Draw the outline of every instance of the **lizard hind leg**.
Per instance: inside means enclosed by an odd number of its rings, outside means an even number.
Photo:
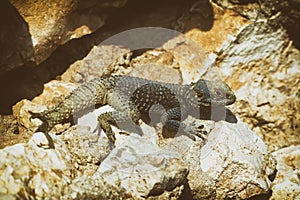
[[[177,107],[170,109],[163,113],[160,119],[160,120],[163,124],[163,129],[162,131],[163,137],[167,138],[174,137],[180,133],[181,125],[181,119],[182,119],[180,107]]]
[[[98,126],[103,129],[110,141],[114,143],[115,141],[115,136],[111,128],[111,124],[112,125],[120,129],[136,133],[142,135],[143,133],[141,129],[138,125],[139,125],[139,121],[141,118],[141,114],[139,110],[136,105],[132,102],[130,100],[127,95],[126,95],[119,91],[115,91],[113,92],[108,94],[107,101],[108,105],[112,106],[115,110],[115,111],[103,113],[104,114],[99,115],[98,120]]]

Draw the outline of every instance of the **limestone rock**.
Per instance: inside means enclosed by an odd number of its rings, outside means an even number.
[[[13,108],[13,114],[16,118],[19,125],[19,129],[23,129],[24,128],[27,130],[33,131],[37,129],[39,125],[41,125],[42,122],[38,119],[30,119],[31,115],[28,111],[37,112],[41,112],[52,106],[56,105],[64,96],[66,96],[73,90],[77,87],[75,84],[63,82],[61,81],[55,81],[55,80],[45,84],[43,93],[39,96],[35,98],[31,101],[25,99],[17,103]]]
[[[30,119],[31,116],[29,112],[27,111],[40,112],[46,110],[46,106],[41,105],[32,103],[31,101],[24,99],[16,104],[13,108],[13,110],[14,116],[15,116],[18,123],[18,128],[20,133],[21,132],[22,134],[24,127],[26,131],[27,130],[34,131],[43,123],[39,120],[37,119]]]
[[[99,45],[94,47],[85,58],[74,63],[70,67],[62,76],[62,81],[80,83],[88,81],[94,78],[100,77],[104,75],[123,75],[125,74],[138,77],[146,78],[154,80],[175,83],[181,83],[181,77],[178,68],[178,64],[171,53],[165,50],[150,50],[139,56],[132,58],[132,53],[127,49],[121,48],[117,46],[109,45]]]
[[[157,50],[150,50],[137,57],[134,58],[130,64],[131,64],[132,69],[129,75],[139,77],[145,78],[153,80],[166,82],[179,84],[182,82],[180,74],[178,68],[178,62],[176,62],[172,53],[168,51],[160,49],[155,49]]]
[[[213,2],[217,4],[221,7],[225,9],[229,9],[233,10],[238,13],[242,16],[245,16],[250,19],[254,21],[255,20],[260,16],[261,8],[260,2],[258,1],[246,1],[248,0],[242,2],[237,0],[238,1],[224,0],[213,0]]]
[[[88,176],[92,176],[96,171],[100,163],[108,156],[111,151],[110,141],[103,134],[98,138],[97,133],[92,133],[88,127],[79,125],[71,128],[66,131],[62,134],[60,138],[65,144],[69,152],[70,157],[74,167],[73,175],[76,177]]]
[[[240,121],[236,124],[230,124],[220,120],[215,126],[208,137],[208,141],[201,150],[201,154],[200,161],[202,170],[215,180],[216,180],[216,199],[233,198],[231,197],[245,199],[258,194],[267,193],[270,188],[271,181],[267,177],[274,173],[276,162],[272,155],[268,153],[267,147],[264,143],[256,134],[252,132],[246,124]]]
[[[8,2],[8,0],[4,0],[0,2],[0,27],[1,31],[0,36],[0,43],[1,47],[0,56],[0,75],[24,65],[30,65],[34,62],[33,53],[34,55],[33,47],[29,30],[28,26],[22,17],[15,8],[15,7]]]
[[[28,143],[14,145],[0,150],[0,199],[8,196],[22,198],[42,199],[51,197],[55,199],[61,198],[66,199],[94,198],[95,199],[112,195],[116,198],[123,195],[130,198],[130,195],[120,188],[108,185],[104,180],[87,178],[94,174],[97,169],[99,164],[110,152],[109,143],[107,139],[101,137],[98,141],[94,138],[98,135],[90,133],[87,128],[78,126],[68,130],[61,137],[51,134],[47,136],[43,133],[39,132],[34,134]],[[82,188],[83,180],[87,181]]]
[[[64,194],[60,197],[60,199],[65,200],[80,200],[84,199],[91,200],[108,199],[110,200],[129,199],[135,200],[136,198],[133,197],[122,188],[113,186],[106,183],[103,179],[104,178],[99,177],[95,179],[89,176],[83,176],[73,180],[71,184],[67,186],[64,190]]]
[[[287,145],[295,144],[299,144],[299,127],[296,122],[300,120],[300,115],[294,110],[299,110],[299,92],[298,88],[300,69],[300,51],[294,48],[285,31],[280,25],[269,22],[257,22],[246,27],[232,43],[224,48],[216,61],[219,71],[225,79],[228,84],[231,85],[237,97],[237,101],[232,110],[253,128],[255,132],[261,136],[268,146],[269,150],[273,151]]]
[[[110,154],[101,164],[98,170],[93,176],[96,180],[99,177],[103,177],[105,181],[112,185],[118,185],[124,188],[134,196],[138,198],[161,194],[166,190],[171,190],[178,186],[183,184],[189,171],[181,160],[179,155],[173,152],[169,152],[161,149],[156,145],[149,141],[147,137],[145,138],[132,134],[121,144],[114,149]]]
[[[195,199],[224,199],[228,198],[239,199],[246,199],[259,194],[263,194],[269,192],[271,181],[267,178],[274,172],[276,162],[272,155],[268,153],[266,145],[263,142],[255,133],[251,131],[247,125],[239,120],[237,124],[232,124],[223,121],[215,122],[207,121],[206,124],[208,135],[204,142],[200,138],[196,138],[196,143],[186,136],[180,136],[171,140],[165,140],[162,148],[171,150],[181,154],[185,164],[189,167],[190,172],[188,176],[188,181],[191,191],[191,196]],[[197,120],[199,124],[201,122]]]
[[[177,37],[164,44],[164,48],[173,54],[174,60],[179,63],[183,83],[188,83],[202,77],[209,79],[222,79],[236,92],[237,101],[232,107],[232,111],[251,127],[266,143],[269,150],[273,151],[282,147],[299,144],[300,130],[296,124],[299,119],[299,114],[294,110],[299,110],[299,93],[298,89],[300,74],[299,69],[300,57],[299,48],[296,41],[286,29],[287,23],[295,33],[299,28],[296,22],[299,10],[297,1],[267,1],[261,2],[264,8],[260,10],[255,9],[261,5],[255,1],[232,1],[215,1],[219,6],[214,3],[211,4],[214,15],[214,24],[208,32],[200,29],[192,29],[186,32],[184,37]],[[286,17],[292,15],[285,23],[278,15]],[[181,23],[187,24],[189,19],[186,15]],[[260,16],[259,12],[265,12],[264,16]],[[259,20],[255,21],[256,16]]]
[[[300,49],[300,41],[298,36],[300,30],[300,26],[298,22],[300,19],[300,4],[299,0],[281,1],[277,1],[267,0],[262,2],[261,7],[261,11],[265,17],[269,19],[274,18],[276,19],[276,23],[280,23],[287,31],[288,34],[290,38],[293,42],[296,48]]]
[[[276,169],[278,170],[272,186],[271,185],[272,193],[271,200],[290,199],[299,200],[300,198],[300,145],[294,146],[292,146],[281,149],[272,153],[274,157],[275,157],[277,161],[277,165]]]
[[[0,145],[0,149],[1,149],[7,146],[11,146],[12,145],[20,142],[20,134],[16,134],[18,133],[18,126],[16,118],[12,115],[2,116],[0,114],[0,141],[1,141]]]
[[[105,74],[128,74],[177,83],[189,83],[203,77],[210,79],[220,78],[228,83],[237,95],[237,102],[229,108],[245,122],[238,120],[238,124],[231,124],[223,121],[217,122],[195,120],[199,123],[205,123],[208,133],[203,140],[196,137],[196,142],[185,136],[166,139],[157,138],[155,130],[148,127],[143,128],[146,134],[142,137],[118,130],[116,148],[111,153],[107,139],[103,133],[95,145],[96,134],[92,134],[88,128],[77,126],[71,128],[60,136],[51,136],[57,149],[53,150],[47,139],[40,133],[33,136],[29,143],[6,148],[0,152],[1,189],[5,198],[13,198],[15,194],[24,195],[19,191],[24,191],[34,197],[53,194],[48,190],[43,193],[37,185],[37,194],[30,193],[36,186],[37,179],[23,178],[16,179],[15,175],[24,174],[28,177],[35,175],[38,169],[39,176],[43,178],[43,171],[39,168],[48,164],[47,159],[37,159],[41,163],[33,162],[35,168],[27,170],[31,163],[23,162],[24,153],[7,160],[8,151],[14,155],[18,153],[18,148],[32,145],[39,150],[31,154],[42,156],[47,152],[65,152],[58,163],[67,163],[68,167],[47,166],[46,172],[51,171],[49,179],[39,181],[48,186],[54,172],[59,178],[53,177],[59,184],[53,190],[62,195],[63,199],[138,198],[163,193],[159,196],[150,196],[149,199],[180,197],[199,199],[244,199],[273,190],[271,199],[279,199],[291,197],[297,199],[299,191],[299,166],[298,162],[299,146],[299,113],[294,111],[299,109],[299,78],[300,54],[295,41],[287,29],[298,29],[298,1],[221,1],[215,0],[219,6],[213,3],[198,1],[179,18],[175,23],[186,30],[185,35],[180,34],[164,44],[160,49],[150,50],[136,57],[126,49],[115,46],[95,46],[86,58],[73,64],[71,68],[62,76],[62,81],[80,83]],[[106,14],[102,15],[95,14],[86,18],[84,13],[97,10],[98,6],[93,9],[93,1],[80,2],[76,1],[49,2],[50,7],[64,8],[62,13],[46,11],[46,19],[35,18],[25,14],[26,9],[20,12],[29,23],[29,31],[36,34],[32,36],[38,62],[44,59],[59,45],[69,40],[91,32],[92,28],[102,26]],[[24,101],[15,106],[14,113],[19,123],[24,127],[31,130],[38,126],[38,121],[29,120],[28,110],[40,111],[51,105],[57,104],[61,97],[68,94],[77,85],[62,83],[55,81],[48,91],[32,102]],[[197,13],[201,15],[201,19],[208,19],[207,26],[202,30],[203,26],[195,23]],[[40,34],[39,20],[47,22],[48,28],[46,34]],[[275,163],[274,156],[277,160],[277,175],[273,184],[268,177],[274,173]],[[22,4],[28,6],[31,13],[32,0]],[[262,140],[266,142],[269,150],[275,151],[272,157]],[[62,29],[53,26],[49,23],[63,25]],[[85,26],[88,21],[95,23],[91,27]],[[192,23],[193,29],[185,29]],[[117,1],[119,6],[126,1]],[[49,42],[44,42],[44,38],[50,38]],[[292,144],[297,145],[278,150]],[[78,24],[72,21],[79,18]],[[39,8],[40,4],[36,4],[34,8]]]
[[[59,198],[61,195],[63,190],[63,186],[69,183],[71,179],[71,164],[68,152],[64,149],[61,141],[56,138],[54,138],[56,145],[56,149],[49,149],[47,140],[42,133],[36,133],[28,143],[24,144],[18,144],[2,149],[0,155],[0,197],[8,195],[24,199],[28,198],[39,199],[43,199],[50,196],[54,198]]]
[[[116,66],[119,65],[123,65],[125,69],[124,70],[128,67],[130,55],[130,51],[131,50],[112,45],[99,45],[93,47],[86,57],[74,63],[69,67],[67,71],[63,73],[61,77],[63,81],[67,82],[71,82],[80,83],[90,81],[91,79],[100,77],[104,75],[108,75],[118,70]],[[121,68],[121,66],[118,67]]]
[[[95,0],[83,1],[76,0],[68,1],[70,0],[54,1],[35,1],[9,0],[17,9],[28,24],[32,42],[34,49],[34,55],[36,63],[38,64],[45,60],[59,45],[63,44],[72,39],[81,37],[81,36],[89,34],[93,32],[105,24],[106,18],[113,9],[121,7],[126,3],[126,0],[119,0],[109,1],[105,0],[99,1]]]
[[[183,83],[189,83],[192,81],[196,81],[200,78],[205,78],[207,74],[211,74],[206,78],[213,79],[224,79],[214,65],[217,52],[221,49],[223,45],[230,43],[239,32],[251,22],[245,18],[238,15],[231,10],[221,8],[215,4],[211,3],[203,8],[201,2],[203,1],[198,1],[190,8],[190,12],[199,9],[206,9],[204,10],[212,9],[213,15],[211,16],[207,16],[207,18],[213,17],[213,26],[208,30],[204,30],[194,27],[188,30],[184,34],[180,34],[163,44],[163,48],[171,53],[178,64],[182,77]],[[183,15],[181,23],[185,24],[189,24],[191,19],[187,16]],[[199,13],[197,14],[203,15],[203,13]]]

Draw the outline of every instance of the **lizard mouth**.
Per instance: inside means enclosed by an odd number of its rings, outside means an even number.
[[[199,101],[200,105],[208,107],[212,107],[225,106],[230,105],[234,103],[236,99],[235,95],[230,95],[229,97],[225,99],[212,98],[208,98],[205,100],[200,102]]]

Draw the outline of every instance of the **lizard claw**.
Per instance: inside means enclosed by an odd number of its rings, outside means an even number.
[[[202,140],[206,140],[205,139],[208,133],[205,129],[204,125],[201,125],[203,124],[197,126],[195,122],[194,122],[188,126],[187,125],[184,129],[185,135],[186,135],[191,138],[193,138],[190,136],[196,136],[202,139]]]

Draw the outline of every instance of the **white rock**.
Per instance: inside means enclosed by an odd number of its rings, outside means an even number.
[[[272,195],[270,199],[273,200],[289,199],[300,200],[300,145],[296,146],[292,146],[284,148],[272,153],[274,157],[275,157],[277,161],[277,165],[276,169],[278,170],[275,178],[273,183],[271,187],[272,191]]]
[[[201,150],[201,154],[200,161],[202,170],[216,181],[217,191],[217,199],[220,199],[234,197],[238,197],[244,199],[259,194],[266,193],[270,188],[271,181],[267,178],[275,170],[275,161],[271,154],[268,154],[267,147],[259,137],[253,132],[249,128],[246,124],[240,121],[236,124],[232,124],[222,121],[216,123],[214,128],[209,135],[206,143]]]
[[[196,125],[204,124],[208,133],[205,144],[201,139],[196,137],[196,142],[185,136],[181,136],[171,139],[165,140],[162,148],[178,152],[183,158],[185,165],[189,167],[188,183],[191,190],[191,195],[193,199],[223,199],[227,198],[240,199],[245,199],[258,194],[266,193],[270,188],[270,181],[267,177],[274,172],[275,166],[275,161],[271,154],[268,153],[266,145],[263,142],[255,133],[251,131],[247,125],[239,120],[237,124],[233,124],[223,121],[216,122],[200,120],[195,120]]]
[[[163,193],[166,190],[171,190],[184,182],[188,173],[187,167],[183,164],[179,154],[160,149],[158,146],[149,141],[148,137],[144,138],[134,134],[129,136],[124,142],[114,149],[111,153],[101,164],[96,174],[94,174],[93,178],[102,177],[110,184],[116,186],[118,185],[124,188],[134,196],[139,197],[145,197],[149,195],[155,195]]]
[[[60,196],[63,186],[70,182],[71,167],[70,158],[65,149],[63,149],[60,142],[56,139],[56,149],[47,149],[39,148],[36,144],[37,138],[41,138],[39,132],[26,144],[18,144],[4,148],[5,149],[0,150],[0,196],[17,196],[22,199],[28,198],[35,199],[42,199],[53,195],[53,198],[57,198]]]

